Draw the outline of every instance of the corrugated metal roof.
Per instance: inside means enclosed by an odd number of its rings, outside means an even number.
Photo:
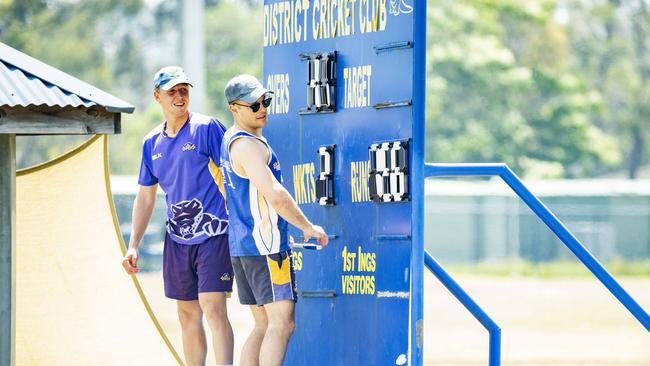
[[[96,105],[94,102],[80,98],[78,95],[64,91],[58,87],[49,83],[45,83],[40,79],[25,73],[21,70],[13,66],[0,61],[0,105],[12,106],[37,106],[46,105],[51,107],[55,106],[64,107],[69,106],[76,107],[81,106],[90,107]]]
[[[115,113],[119,112],[132,113],[135,107],[128,103],[76,78],[10,47],[0,41],[0,106],[39,106],[46,105],[52,107],[90,107],[95,105],[103,107],[109,112]]]

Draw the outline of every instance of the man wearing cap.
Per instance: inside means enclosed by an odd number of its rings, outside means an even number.
[[[189,110],[191,84],[181,67],[167,66],[155,73],[153,97],[160,105],[166,121],[144,137],[141,164],[138,182],[140,187],[134,203],[131,235],[128,249],[122,263],[128,274],[137,273],[138,249],[155,204],[157,187],[161,187],[166,194],[167,208],[167,220],[163,259],[163,273],[165,296],[177,300],[178,315],[181,325],[185,359],[188,366],[205,366],[207,349],[206,336],[202,321],[204,313],[211,331],[216,360],[218,365],[233,365],[233,332],[227,316],[226,297],[232,290],[233,272],[230,260],[227,231],[228,221],[224,202],[223,183],[221,172],[216,165],[220,160],[221,145],[225,128],[218,120]]]
[[[230,219],[229,232],[230,249],[240,302],[250,307],[256,325],[242,348],[241,365],[282,365],[287,345],[294,328],[294,306],[297,299],[287,228],[287,222],[302,230],[305,241],[313,237],[322,245],[327,245],[328,237],[321,227],[313,224],[307,219],[291,196],[283,186],[280,165],[276,155],[262,134],[262,130],[266,123],[266,108],[270,105],[272,92],[264,88],[255,77],[248,75],[239,75],[230,80],[225,89],[225,95],[235,123],[225,134],[221,150],[221,162],[227,194],[227,205]]]

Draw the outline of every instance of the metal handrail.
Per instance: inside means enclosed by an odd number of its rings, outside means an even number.
[[[441,176],[500,176],[512,189],[576,256],[650,333],[650,316],[623,288],[604,267],[557,218],[539,199],[528,190],[512,170],[505,164],[434,164],[426,163],[424,173],[424,177]]]
[[[500,366],[501,337],[501,329],[490,317],[462,288],[426,250],[424,252],[424,261],[426,266],[440,281],[489,332],[489,366]]]

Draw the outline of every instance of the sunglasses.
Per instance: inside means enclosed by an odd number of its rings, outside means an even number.
[[[272,99],[273,98],[267,98],[260,101],[262,102],[257,102],[250,105],[241,104],[237,103],[231,103],[233,104],[248,107],[252,110],[253,114],[259,111],[261,105],[263,105],[266,109],[270,106]]]

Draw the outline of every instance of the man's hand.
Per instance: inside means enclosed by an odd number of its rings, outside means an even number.
[[[138,255],[138,250],[135,248],[129,248],[126,253],[124,259],[123,257],[122,265],[127,273],[127,274],[131,275],[139,272],[141,270],[137,267]]]
[[[303,231],[304,241],[306,242],[313,237],[317,240],[318,244],[325,246],[328,244],[328,236],[322,227],[312,224],[308,229]]]

